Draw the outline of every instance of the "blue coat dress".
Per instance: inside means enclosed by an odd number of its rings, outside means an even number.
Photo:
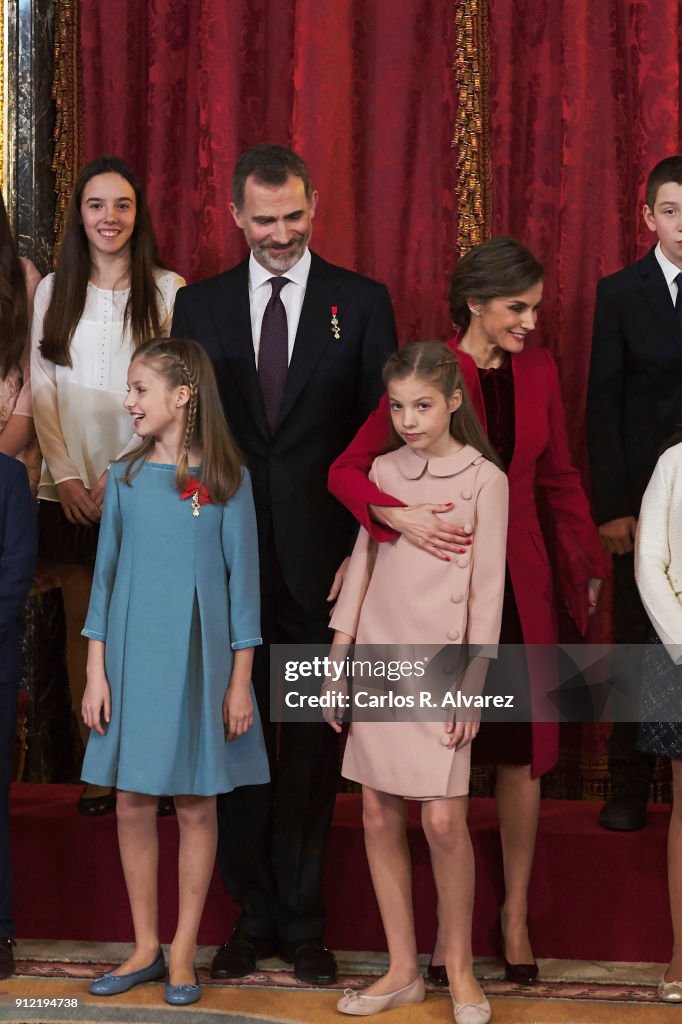
[[[245,470],[241,489],[224,505],[204,504],[195,518],[189,498],[182,501],[176,487],[176,466],[147,462],[129,486],[121,480],[125,465],[113,464],[108,479],[90,603],[83,635],[105,642],[105,668],[111,691],[111,719],[103,736],[91,731],[82,772],[83,781],[140,793],[212,795],[269,781],[268,763],[255,698],[253,725],[246,734],[228,743],[224,737],[222,704],[232,668],[232,650],[260,645],[258,552],[251,482]]]

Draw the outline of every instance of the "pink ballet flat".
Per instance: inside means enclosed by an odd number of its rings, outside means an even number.
[[[491,1017],[491,1007],[486,997],[481,1003],[473,1003],[459,1004],[453,1000],[454,1019],[457,1024],[489,1024]]]
[[[377,996],[365,995],[361,992],[357,992],[351,989],[346,989],[343,996],[337,1004],[337,1010],[345,1014],[362,1016],[375,1014],[390,1008],[403,1005],[414,1004],[424,1001],[425,997],[425,987],[423,978],[420,976],[410,984],[393,992]]]

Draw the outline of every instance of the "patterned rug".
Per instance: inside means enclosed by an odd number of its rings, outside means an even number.
[[[310,990],[296,981],[279,960],[267,961],[260,970],[234,986],[210,980],[207,968],[213,949],[201,949],[198,959],[203,994],[200,1003],[180,1010],[165,1005],[162,984],[146,984],[112,1000],[89,996],[89,982],[127,954],[127,947],[118,945],[80,946],[76,943],[23,943],[16,976],[0,983],[0,1020],[23,1024],[46,1024],[50,1022],[89,1024],[165,1024],[181,1012],[183,1024],[208,1024],[211,1020],[231,1024],[338,1024],[342,1019],[334,1008],[343,988],[361,988],[384,967],[385,957],[373,954],[339,954],[341,974],[338,985],[326,990]],[[479,961],[476,969],[493,1007],[493,1024],[664,1024],[676,1013],[675,1022],[682,1023],[682,1011],[657,1000],[655,985],[663,970],[662,965],[611,964],[541,961],[542,981],[530,989],[511,985],[499,977],[499,966],[493,961]],[[399,1024],[422,1024],[452,1021],[452,1005],[448,996],[440,991],[429,991],[425,1004],[393,1010],[385,1020]]]

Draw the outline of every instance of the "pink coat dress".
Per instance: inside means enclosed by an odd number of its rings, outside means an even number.
[[[448,562],[440,562],[401,537],[380,545],[361,528],[331,621],[331,627],[355,638],[357,644],[399,645],[402,654],[409,643],[418,651],[424,645],[445,646],[455,644],[498,645],[503,600],[508,504],[508,486],[505,474],[469,445],[449,456],[425,459],[406,446],[375,459],[369,478],[381,489],[408,504],[451,501],[455,493],[459,523],[464,512],[474,531],[472,548]],[[381,791],[413,799],[433,799],[467,794],[469,783],[470,745],[456,752],[442,744],[445,727],[443,721],[353,721],[342,767],[343,776]],[[455,521],[455,511],[444,516]]]

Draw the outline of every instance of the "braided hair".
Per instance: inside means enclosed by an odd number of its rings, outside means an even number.
[[[192,341],[178,338],[148,340],[135,351],[132,362],[142,360],[164,378],[167,387],[172,390],[184,386],[189,389],[183,447],[179,454],[176,473],[177,488],[180,492],[184,490],[190,477],[190,452],[193,446],[201,451],[200,483],[204,485],[214,503],[224,503],[235,494],[241,484],[243,461],[225,419],[211,362],[201,346]],[[148,437],[139,447],[122,458],[128,464],[122,478],[129,486],[154,449],[156,437]]]

